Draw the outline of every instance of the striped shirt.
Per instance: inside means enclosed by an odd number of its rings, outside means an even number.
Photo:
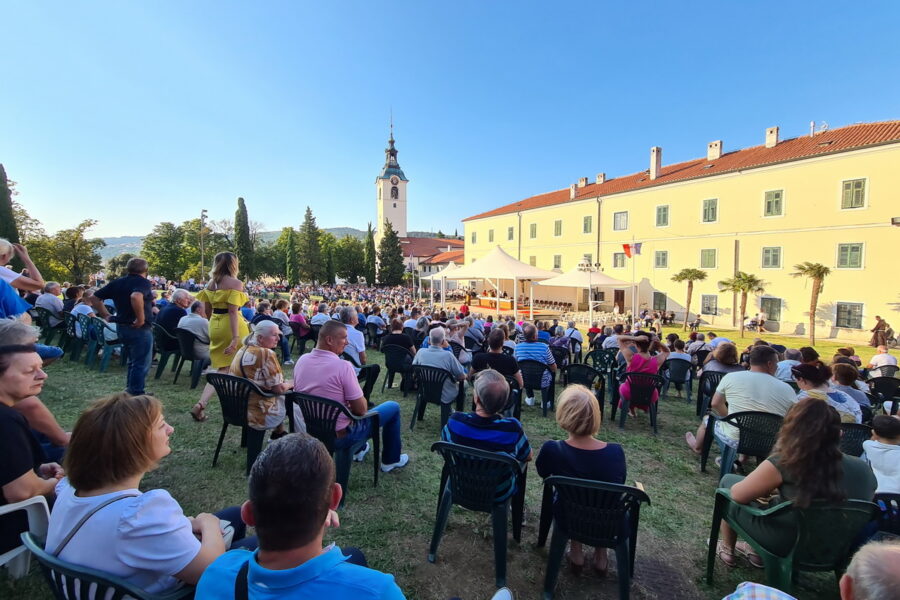
[[[523,342],[516,345],[514,355],[517,361],[532,360],[549,365],[554,365],[555,361],[549,346],[541,342]],[[544,388],[549,387],[552,377],[549,371],[543,372],[541,387]]]
[[[490,417],[481,417],[475,413],[453,412],[442,432],[442,440],[453,443],[491,452],[503,453],[521,462],[527,460],[531,454],[531,448],[521,424],[518,420],[497,415]],[[515,479],[502,483],[496,492],[496,501],[503,501],[515,492]]]

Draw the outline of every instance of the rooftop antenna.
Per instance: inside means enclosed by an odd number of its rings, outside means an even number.
[[[390,138],[393,139],[393,125],[392,110],[392,106],[390,109]]]
[[[816,121],[812,120],[810,122],[810,131],[809,136],[812,137],[814,136],[815,128],[815,122]]]

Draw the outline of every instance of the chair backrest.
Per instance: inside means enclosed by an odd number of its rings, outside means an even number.
[[[315,324],[317,325],[310,325],[311,334],[313,339],[313,341],[317,343],[319,335],[319,333],[322,327],[322,325]]]
[[[288,324],[291,330],[293,335],[297,338],[302,337],[303,333],[302,333],[300,324],[295,321],[289,321]]]
[[[794,567],[805,570],[842,570],[849,561],[853,544],[866,525],[877,516],[875,503],[859,500],[849,500],[840,504],[827,504],[823,502],[813,502],[809,507],[802,509],[792,507],[797,516],[798,530],[797,543],[794,550]]]
[[[514,349],[507,346],[503,346],[501,350],[502,350],[502,353],[508,356],[514,356]]]
[[[91,317],[96,329],[97,341],[101,347],[118,343],[115,341],[109,341],[106,339],[105,332],[109,329],[111,329],[109,323],[100,317]]]
[[[308,433],[322,442],[329,452],[333,453],[336,436],[336,425],[339,415],[343,414],[353,421],[353,416],[343,404],[336,401],[298,392],[292,392],[285,396],[286,411],[291,422],[291,430],[295,429],[291,404],[295,404],[300,408]]]
[[[180,352],[181,356],[186,360],[192,361],[197,360],[201,360],[196,355],[194,349],[194,343],[202,341],[194,333],[188,330],[178,328],[180,329],[176,329],[176,336],[178,340]]]
[[[464,336],[464,348],[468,350],[472,350],[478,345],[476,340],[470,336]]]
[[[544,480],[544,485],[549,486],[555,491],[556,503],[555,514],[560,516],[556,524],[566,532],[570,539],[598,547],[616,547],[622,538],[630,535],[631,530],[636,529],[638,524],[640,504],[645,502],[649,505],[650,499],[645,492],[637,488],[616,484],[559,476],[551,476]]]
[[[660,370],[664,377],[671,382],[683,383],[689,381],[693,375],[693,365],[689,360],[678,358],[670,358],[664,362]]]
[[[396,344],[384,344],[381,349],[384,355],[385,365],[390,370],[397,372],[404,370],[407,366],[406,359],[411,357],[408,349]]]
[[[441,404],[444,384],[445,380],[449,379],[451,375],[449,372],[441,368],[418,365],[414,365],[413,372],[415,378],[418,384],[417,395],[425,401],[435,404]]]
[[[870,375],[876,376],[891,377],[895,377],[900,367],[895,365],[885,365],[870,370]]]
[[[418,333],[416,329],[412,327],[404,327],[403,329],[403,333],[407,335],[411,340],[415,340],[417,336]]]
[[[517,362],[520,368],[525,386],[530,389],[541,389],[543,373],[549,370],[548,366],[541,362],[534,360],[522,360]]]
[[[652,402],[653,391],[659,392],[664,384],[664,380],[661,376],[653,374],[641,372],[626,372],[624,375],[624,381],[629,382],[630,392],[630,405],[636,407],[650,406]]]
[[[871,439],[872,429],[870,426],[864,424],[848,423],[841,423],[841,429],[842,435],[840,441],[840,448],[842,453],[858,457],[863,454],[863,442],[867,440]]]
[[[698,350],[694,353],[697,359],[697,365],[702,367],[706,359],[712,351],[710,350]]]
[[[566,348],[555,346],[551,346],[550,349],[555,362],[558,367],[562,367],[569,362],[570,354],[568,348]]]
[[[458,361],[462,352],[465,348],[457,342],[453,341],[449,341],[449,345],[454,356]]]
[[[900,537],[900,494],[892,494],[882,493],[880,494],[875,494],[873,501],[878,507],[880,512],[878,515],[879,531],[891,533]]]
[[[509,393],[506,405],[504,407],[501,413],[505,413],[514,407],[516,399],[521,393],[521,389],[516,379],[512,377],[504,376],[509,386]]]
[[[894,377],[881,376],[872,378],[867,381],[871,391],[877,396],[884,400],[890,400],[897,392],[900,387],[900,379]]]
[[[598,378],[603,377],[599,371],[592,367],[583,363],[574,363],[563,367],[562,372],[563,380],[570,384],[580,384],[592,389]]]
[[[77,322],[80,327],[82,339],[88,340],[91,332],[94,327],[92,319],[89,315],[85,314],[77,314],[76,317]]]
[[[718,372],[704,371],[700,378],[698,386],[698,394],[711,399],[715,393],[719,384],[726,373]]]
[[[784,418],[775,414],[757,411],[744,411],[731,414],[721,420],[740,429],[737,453],[758,457],[767,457],[775,443]]]
[[[345,351],[340,354],[340,358],[347,361],[351,363],[354,367],[359,368],[362,366],[354,356],[345,350]]]
[[[65,327],[65,331],[68,336],[73,339],[77,338],[76,331],[77,315],[73,315],[72,312],[64,311],[61,313],[64,319]]]
[[[214,388],[220,401],[225,422],[229,424],[242,427],[247,425],[247,406],[251,392],[266,397],[271,397],[275,395],[265,392],[255,383],[248,379],[232,375],[217,373],[209,373],[205,375],[207,380]]]
[[[521,464],[513,458],[505,454],[486,451],[447,442],[437,442],[431,445],[431,450],[440,454],[443,458],[452,497],[453,503],[473,511],[490,512],[496,503],[496,490],[518,475],[522,469]]]
[[[149,594],[118,577],[103,572],[66,562],[46,552],[31,533],[25,531],[21,536],[22,541],[38,562],[45,577],[55,597],[61,600],[68,600],[94,598],[108,600],[122,600],[126,598],[132,598],[140,600],[160,597]],[[194,588],[187,586],[165,597],[171,599],[193,597]]]
[[[374,344],[376,338],[378,334],[378,329],[376,324],[367,322],[366,326],[366,330],[372,344]]]

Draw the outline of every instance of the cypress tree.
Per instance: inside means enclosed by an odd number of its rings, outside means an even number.
[[[368,224],[364,247],[364,262],[363,275],[366,279],[367,285],[374,285],[376,280],[376,261],[377,261],[374,231],[370,221]]]
[[[247,278],[252,278],[256,275],[254,265],[253,247],[250,235],[249,220],[244,198],[238,197],[238,207],[235,214],[235,252],[240,262],[240,270],[244,273]]]
[[[10,189],[5,170],[2,164],[0,164],[0,237],[4,238],[13,243],[18,243],[20,240],[16,224],[12,203],[12,190]]]
[[[307,207],[303,224],[300,227],[298,248],[302,261],[300,265],[300,280],[308,282],[312,282],[324,279],[325,273],[325,266],[320,245],[320,231],[310,208]]]
[[[294,228],[286,228],[287,240],[285,255],[286,261],[286,279],[291,286],[296,285],[300,280],[300,270],[299,257],[297,251],[297,236]]]
[[[405,268],[400,241],[396,232],[389,221],[385,220],[384,227],[384,234],[379,244],[378,259],[379,266],[378,275],[378,283],[392,286],[401,284]]]

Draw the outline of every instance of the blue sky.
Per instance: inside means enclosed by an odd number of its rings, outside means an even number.
[[[159,220],[183,221],[208,208],[211,218],[233,217],[236,197],[244,196],[251,216],[269,229],[299,224],[308,204],[322,226],[364,227],[375,217],[374,180],[383,163],[391,108],[400,163],[409,178],[409,228],[452,231],[464,217],[535,194],[561,188],[602,171],[612,177],[648,168],[650,146],[662,145],[664,164],[704,155],[707,141],[723,138],[726,151],[764,142],[764,128],[778,124],[783,138],[804,134],[811,119],[835,127],[855,122],[900,119],[900,46],[896,44],[897,2],[706,2],[356,1],[311,3],[266,1],[0,2],[4,33],[0,38],[0,159],[20,191],[19,199],[51,232],[90,217],[99,220],[96,235],[143,235]]]

